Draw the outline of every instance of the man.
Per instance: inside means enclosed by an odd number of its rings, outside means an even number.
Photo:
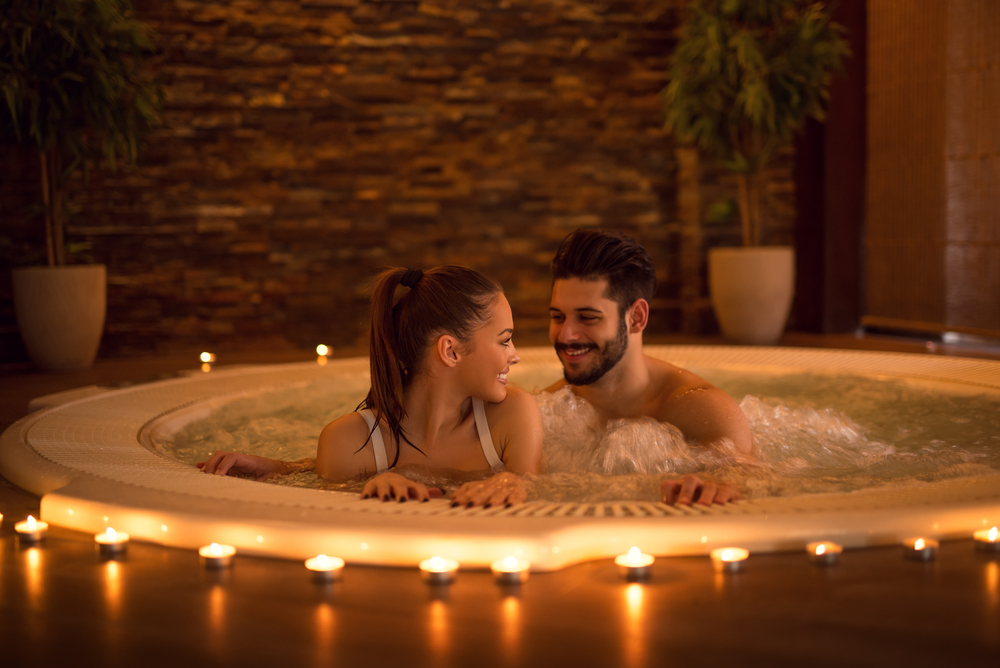
[[[552,393],[570,384],[574,393],[590,402],[604,419],[649,417],[677,426],[688,441],[708,447],[719,446],[727,438],[738,451],[750,453],[752,442],[748,421],[736,402],[727,394],[696,375],[671,364],[643,355],[642,336],[648,322],[650,300],[655,290],[655,271],[647,252],[632,238],[615,230],[581,229],[564,238],[552,262],[553,285],[550,306],[550,338],[563,365],[565,378],[547,389]],[[724,503],[738,497],[736,490],[727,483],[705,482],[690,474],[682,480],[667,480],[661,488],[664,503]]]

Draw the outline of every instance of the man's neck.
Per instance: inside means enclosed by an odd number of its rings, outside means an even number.
[[[573,392],[585,399],[608,419],[631,417],[641,414],[651,382],[651,373],[643,352],[640,338],[637,345],[631,341],[625,356],[611,370],[595,383],[589,385],[573,386]]]

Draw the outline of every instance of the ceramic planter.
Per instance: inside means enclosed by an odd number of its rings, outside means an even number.
[[[23,342],[32,361],[41,371],[72,371],[88,368],[93,364],[104,328],[106,308],[106,269],[104,265],[72,265],[57,267],[36,267],[15,269],[11,272],[16,316]]]
[[[790,247],[745,247],[741,248],[714,248],[709,251],[709,285],[713,307],[723,335],[732,341],[750,345],[773,345],[779,340],[784,330],[791,305],[794,287],[794,250]]]

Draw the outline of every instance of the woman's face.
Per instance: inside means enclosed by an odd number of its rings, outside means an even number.
[[[520,360],[512,342],[513,324],[511,309],[505,296],[501,293],[493,304],[489,321],[474,333],[469,346],[470,350],[463,359],[462,377],[469,389],[470,395],[491,402],[501,402],[506,396],[507,373],[512,365]]]

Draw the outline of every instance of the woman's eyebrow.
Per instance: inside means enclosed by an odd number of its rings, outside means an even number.
[[[512,334],[513,330],[512,328],[507,328],[503,330],[496,336],[502,336],[509,333]]]

